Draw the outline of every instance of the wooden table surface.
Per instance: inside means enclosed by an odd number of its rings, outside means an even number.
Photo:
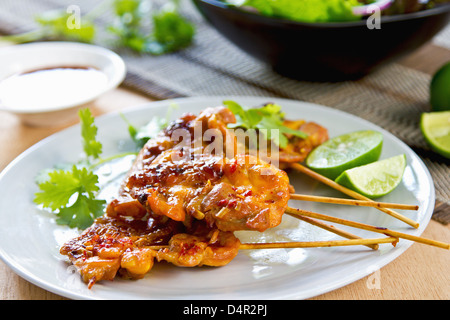
[[[391,263],[370,275],[344,287],[313,298],[326,300],[331,299],[426,299],[445,300],[450,299],[450,251],[421,244],[414,243],[407,251]],[[38,141],[64,128],[62,127],[31,127],[24,125],[13,115],[0,111],[0,170],[4,169],[15,157]],[[21,278],[0,260],[0,300],[53,300],[65,298],[52,293],[38,287]],[[122,88],[118,88],[98,99],[92,109],[94,116],[117,110],[121,110],[151,101],[151,99]],[[450,60],[450,51],[433,45],[427,45],[420,50],[402,60],[403,64],[431,74],[444,62]],[[424,232],[422,236],[450,243],[450,226],[445,226],[432,220]]]

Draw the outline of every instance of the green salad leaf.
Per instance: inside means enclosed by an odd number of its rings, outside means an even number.
[[[351,8],[362,4],[357,0],[277,0],[228,0],[227,2],[233,5],[247,7],[251,7],[257,10],[263,15],[282,18],[302,22],[337,22],[359,20],[362,18],[354,15]]]

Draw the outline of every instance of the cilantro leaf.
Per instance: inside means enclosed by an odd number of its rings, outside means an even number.
[[[116,17],[115,23],[107,28],[108,30],[117,36],[121,45],[138,52],[159,55],[176,51],[189,46],[192,42],[195,31],[195,27],[178,12],[179,1],[170,1],[164,5],[161,9],[153,11],[151,15],[143,15],[143,11],[141,8],[141,0],[114,0],[113,6]],[[152,28],[143,28],[147,24],[152,24]]]
[[[147,51],[154,54],[159,54],[177,51],[190,45],[192,42],[195,31],[194,26],[175,10],[163,10],[153,15],[153,30],[152,39],[147,46]]]
[[[124,115],[121,115],[123,119],[127,122],[128,126],[128,131],[130,136],[135,143],[137,148],[141,149],[149,139],[156,137],[157,134],[166,127],[167,127],[168,123],[166,119],[156,116],[151,119],[149,123],[139,128],[138,128],[132,124],[126,119]]]
[[[118,37],[119,41],[122,46],[130,48],[133,50],[140,52],[144,49],[147,36],[140,30],[142,19],[141,0],[115,0],[112,4],[113,12],[116,14],[113,25],[108,26],[107,30]]]
[[[98,141],[96,139],[97,132],[98,130],[94,123],[94,119],[89,108],[85,108],[79,110],[79,116],[81,124],[81,133],[83,140],[83,147],[85,152],[88,157],[92,157],[97,160],[102,152],[102,144]]]
[[[78,195],[76,202],[71,206],[61,208],[57,214],[56,222],[61,225],[67,225],[72,228],[76,227],[82,229],[89,227],[93,223],[94,219],[102,215],[104,206],[107,201],[101,200],[91,199],[84,195]]]
[[[124,20],[127,15],[128,15],[128,24],[138,24],[140,19],[140,13],[139,8],[141,4],[141,0],[114,0],[113,4],[112,4],[115,14],[120,17],[124,17]]]
[[[39,183],[38,186],[42,192],[36,192],[34,202],[52,210],[56,210],[66,205],[69,201],[73,194],[77,193],[79,190],[79,180],[74,177],[73,173],[69,171],[60,170],[56,170],[47,173],[48,176],[46,181]]]
[[[136,127],[129,122],[123,114],[120,114],[124,120],[128,125],[128,132],[138,148],[141,149],[149,139],[153,138],[157,136],[159,132],[166,128],[169,124],[173,110],[179,108],[175,103],[171,103],[169,106],[165,117],[154,116],[147,124],[139,128]]]
[[[256,125],[263,119],[262,113],[255,109],[244,110],[244,108],[234,101],[224,101],[223,104],[232,111],[235,115],[237,120],[235,124],[229,124],[229,128],[235,128],[240,127],[246,129],[252,129],[256,128]]]
[[[281,106],[274,104],[267,104],[259,108],[252,108],[245,110],[244,108],[234,101],[224,101],[223,104],[235,114],[236,119],[236,123],[227,125],[231,128],[258,129],[260,133],[265,136],[266,140],[270,140],[281,148],[287,147],[289,141],[286,134],[294,135],[301,138],[308,138],[307,134],[299,130],[294,130],[285,126],[284,125],[284,113],[281,112]]]
[[[99,192],[98,181],[98,176],[86,168],[79,168],[73,164],[72,170],[55,170],[48,173],[48,177],[45,181],[38,183],[40,191],[35,194],[34,203],[57,212],[58,217],[57,222],[61,224],[66,224],[72,227],[78,227],[83,229],[90,225],[95,218],[103,214],[103,208],[107,201],[95,199],[96,192]],[[71,202],[76,196],[76,200],[72,205]]]

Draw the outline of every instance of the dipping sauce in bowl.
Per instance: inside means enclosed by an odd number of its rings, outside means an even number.
[[[86,67],[55,67],[31,71],[13,75],[0,81],[0,103],[3,107],[17,111],[30,109],[30,107],[50,109],[69,104],[76,104],[93,98],[108,85],[108,78],[105,73],[94,68]]]
[[[79,120],[78,114],[79,108],[94,107],[96,99],[107,92],[119,86],[126,76],[126,67],[122,58],[114,52],[105,48],[89,44],[74,42],[61,42],[47,41],[7,46],[0,48],[0,118],[3,111],[15,115],[24,124],[36,126],[53,126],[66,125]]]

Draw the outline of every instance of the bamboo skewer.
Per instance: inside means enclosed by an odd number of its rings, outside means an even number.
[[[398,238],[392,237],[385,237],[383,238],[353,239],[345,240],[314,241],[292,242],[281,242],[259,243],[243,243],[239,245],[239,250],[266,249],[298,248],[328,247],[344,246],[363,245],[371,245],[385,243],[394,243],[398,242]],[[148,249],[157,250],[161,250],[169,247],[169,245],[156,245],[147,247]]]
[[[374,201],[354,191],[340,185],[333,181],[307,168],[302,165],[297,163],[294,163],[289,166],[294,169],[301,172],[306,174],[311,177],[337,190],[354,198],[359,200]],[[419,223],[415,222],[415,221],[396,212],[388,208],[380,207],[376,207],[377,209],[390,215],[406,223],[415,228],[419,228]]]
[[[391,237],[402,238],[408,240],[430,245],[446,249],[450,249],[450,244],[438,241],[416,236],[404,233],[399,232],[385,228],[372,226],[367,224],[360,223],[340,218],[338,218],[305,210],[288,207],[285,212],[286,213],[294,217],[305,216],[312,218],[323,220],[348,226],[361,229],[384,234]]]
[[[328,225],[320,221],[304,216],[297,216],[297,218],[313,225],[319,227],[323,229],[331,232],[348,239],[362,239],[362,238],[355,235],[346,231],[342,230],[330,225]],[[377,250],[379,248],[378,244],[366,244],[366,246],[373,249],[373,250]]]
[[[355,235],[346,231],[339,229],[333,226],[328,225],[322,222],[308,217],[298,216],[298,218],[306,222],[323,229],[331,232],[348,239],[362,239],[362,238]],[[206,215],[204,213],[196,209],[196,213],[194,217],[199,220],[203,219]],[[228,209],[224,207],[216,214],[216,217],[222,217],[225,212],[223,211],[228,210]],[[378,244],[367,244],[366,246],[375,250],[379,249],[378,248]]]
[[[386,237],[384,238],[356,239],[344,240],[317,241],[293,242],[288,242],[256,243],[244,243],[239,246],[239,250],[252,249],[269,249],[292,248],[301,248],[324,247],[346,246],[359,245],[370,245],[384,243],[394,243],[398,241],[398,239],[394,237]]]
[[[311,201],[315,202],[328,203],[348,205],[361,206],[379,208],[386,208],[408,210],[418,210],[419,206],[415,205],[400,204],[394,203],[386,203],[373,201],[338,198],[330,197],[319,196],[296,194],[290,194],[290,199],[294,200]]]

